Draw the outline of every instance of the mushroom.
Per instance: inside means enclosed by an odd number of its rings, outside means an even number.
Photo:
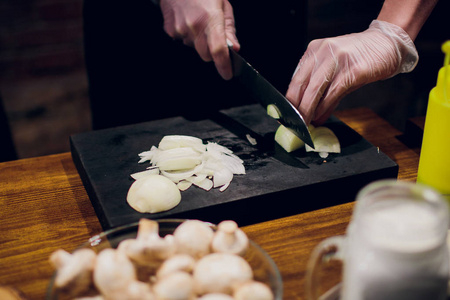
[[[243,283],[253,278],[253,272],[248,262],[243,258],[237,255],[226,253],[214,253],[207,255],[198,261],[194,269],[193,274],[196,286],[196,290],[198,294],[203,295],[209,293],[220,293],[231,294],[234,288]]]
[[[234,300],[234,298],[229,295],[221,293],[211,293],[204,295],[197,299],[198,300]]]
[[[125,254],[116,250],[108,248],[109,249],[104,249],[97,255],[97,259],[93,275],[95,285],[102,294],[107,298],[114,298],[113,296],[120,293],[125,290],[127,290],[127,286],[132,282],[137,280],[136,272],[133,264]]]
[[[125,287],[124,285],[124,289],[118,289],[111,293],[106,297],[100,295],[93,297],[77,298],[73,300],[125,300],[123,299],[130,300],[156,300],[153,292],[151,289],[150,285],[139,281],[130,281]]]
[[[273,300],[274,296],[270,288],[265,284],[261,282],[252,280],[244,283],[236,288],[233,294],[234,300]]]
[[[214,233],[213,229],[206,223],[198,220],[186,220],[175,229],[174,233],[173,233],[177,249],[177,253],[182,253],[190,255],[195,259],[198,259],[204,256],[210,252],[210,246]]]
[[[28,300],[29,298],[20,290],[14,287],[6,285],[0,285],[0,299],[5,300]]]
[[[139,222],[138,231],[136,239],[125,240],[119,244],[118,251],[124,252],[128,256],[135,266],[137,270],[138,278],[143,281],[147,281],[151,275],[153,275],[159,266],[168,258],[174,254],[176,249],[173,235],[166,235],[163,239],[159,234],[159,225],[157,221],[145,219],[141,219]]]
[[[75,300],[104,300],[105,298],[101,295],[96,295],[94,296],[79,297],[73,299]]]
[[[165,261],[163,263],[157,271],[155,276],[159,279],[167,275],[177,271],[183,271],[191,274],[193,270],[195,265],[195,261],[193,257],[189,255],[185,254],[176,254]]]
[[[55,288],[62,292],[74,297],[80,296],[91,295],[95,292],[92,276],[95,265],[96,257],[96,253],[91,249],[80,249],[75,251],[71,254],[61,249],[52,253],[49,259],[50,262],[57,271],[55,281]]]
[[[107,300],[122,300],[126,299],[127,300],[157,300],[149,284],[139,281],[131,281],[126,287],[126,289],[118,291],[112,297],[108,297]]]
[[[220,223],[212,241],[212,248],[213,252],[222,252],[240,255],[243,256],[247,250],[249,245],[249,241],[247,236],[238,226],[236,222],[231,220],[227,220]]]
[[[185,272],[181,271],[176,271],[172,273],[167,275],[160,279],[154,284],[153,289],[156,296],[158,300],[192,300],[196,299],[194,287],[194,281],[191,275]]]

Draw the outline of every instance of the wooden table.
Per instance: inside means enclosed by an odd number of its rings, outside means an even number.
[[[90,237],[103,231],[69,153],[53,155],[1,163],[0,165],[0,285],[8,285],[19,289],[30,299],[43,299],[53,270],[48,262],[49,255],[55,250],[60,248],[71,251]],[[284,299],[304,299],[305,272],[307,261],[313,248],[326,237],[344,234],[352,212],[353,202],[244,227],[245,233],[268,252],[280,269],[284,284]],[[419,156],[417,150],[409,148],[396,138],[401,133],[369,109],[360,108],[336,112],[337,116],[392,159],[399,165],[398,179],[405,181],[416,181]]]

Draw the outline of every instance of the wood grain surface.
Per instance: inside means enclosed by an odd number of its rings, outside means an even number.
[[[44,299],[47,287],[53,271],[48,261],[49,255],[55,250],[60,248],[71,251],[90,237],[102,231],[101,227],[72,160],[70,153],[53,155],[0,163],[0,284],[20,289],[28,299]],[[252,239],[268,252],[280,269],[284,284],[284,299],[305,299],[304,291],[306,263],[313,248],[326,237],[344,234],[352,213],[353,203],[348,203],[315,211],[247,226],[243,228]],[[399,180],[412,181],[416,179],[419,155],[396,138],[401,133],[368,109],[360,108],[335,113],[338,117],[374,145],[378,147],[399,165]]]

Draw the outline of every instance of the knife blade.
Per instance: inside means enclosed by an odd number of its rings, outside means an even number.
[[[307,126],[303,118],[297,109],[292,105],[290,101],[286,98],[268,81],[241,56],[233,50],[231,45],[229,45],[229,49],[233,70],[233,77],[237,79],[248,91],[255,99],[259,101],[262,106],[267,110],[268,105],[274,105],[280,113],[280,117],[277,121],[289,129],[304,142],[308,145],[314,148],[314,144]]]

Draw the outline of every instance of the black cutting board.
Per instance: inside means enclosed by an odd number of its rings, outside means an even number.
[[[210,119],[194,120],[178,117],[95,131],[75,135],[70,137],[72,157],[101,224],[104,230],[137,221],[143,217],[154,219],[167,218],[194,218],[217,223],[225,219],[234,219],[241,226],[339,204],[354,201],[357,193],[363,186],[375,180],[386,178],[396,178],[398,173],[398,165],[357,133],[335,117],[331,117],[325,125],[333,130],[341,142],[342,153],[332,154],[324,160],[316,153],[301,149],[288,154],[273,142],[278,123],[266,115],[265,110],[258,105],[249,105],[230,109],[211,115]],[[207,141],[213,141],[232,149],[244,162],[247,174],[235,176],[230,186],[224,192],[214,189],[207,191],[193,186],[182,193],[181,203],[170,211],[153,214],[143,214],[135,211],[126,202],[127,192],[134,180],[130,177],[132,173],[145,170],[149,163],[138,164],[138,153],[149,150],[152,145],[156,146],[164,136],[173,134],[195,136]],[[256,146],[252,145],[247,138],[248,134],[259,142]]]

